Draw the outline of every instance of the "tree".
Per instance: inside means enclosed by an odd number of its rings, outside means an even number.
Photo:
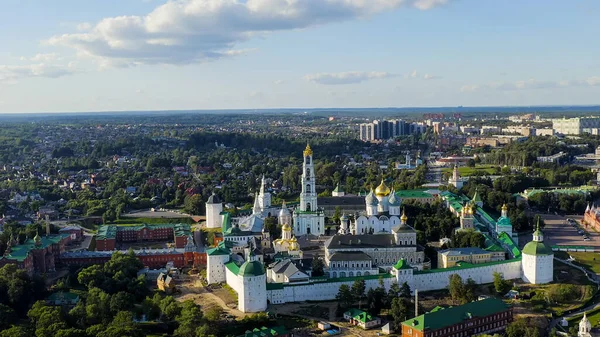
[[[364,279],[354,280],[351,291],[354,298],[354,300],[359,302],[359,308],[361,308],[362,303],[362,299],[365,295],[366,284]]]
[[[392,303],[390,311],[390,315],[392,316],[395,329],[398,331],[401,329],[401,323],[408,319],[409,310],[405,299],[397,297],[392,300]]]
[[[464,289],[464,285],[461,277],[457,274],[453,274],[449,276],[449,291],[451,296],[454,303],[459,303],[464,297],[465,290]]]
[[[220,320],[221,316],[223,313],[224,312],[222,308],[220,307],[214,306],[216,307],[213,307],[206,312],[205,317],[208,321],[213,322],[217,322]]]
[[[312,261],[312,276],[323,276],[324,274],[324,270],[323,272],[324,266],[324,264],[322,260],[317,256],[315,256]]]
[[[196,330],[202,325],[203,317],[200,307],[191,300],[188,300],[184,302],[183,301],[181,313],[177,318],[178,323],[179,321],[179,326],[174,332],[174,336],[181,337],[196,337]]]
[[[32,333],[25,327],[19,326],[14,326],[14,324],[11,328],[4,330],[0,330],[0,337],[31,337]]]
[[[167,296],[161,300],[159,304],[160,309],[162,314],[161,320],[165,322],[169,322],[175,320],[178,315],[180,315],[182,309],[179,303],[171,296]],[[219,309],[219,307],[214,307]]]
[[[127,292],[121,291],[112,296],[110,300],[110,308],[111,312],[115,314],[118,312],[127,310],[131,309],[135,301],[135,297],[131,294]]]
[[[185,198],[184,205],[184,211],[188,213],[196,215],[203,214],[204,212],[204,203],[200,194],[193,194],[195,195],[188,196]]]
[[[496,292],[503,295],[504,294],[509,290],[510,290],[511,284],[510,286],[510,282],[504,280],[503,275],[498,272],[494,272],[493,276],[494,280],[495,281],[493,281]]]
[[[347,308],[350,307],[354,300],[354,297],[352,292],[349,286],[345,284],[342,284],[339,289],[338,293],[336,296],[336,300],[340,303],[343,308]]]
[[[8,306],[3,304],[0,304],[0,331],[6,329],[10,327],[11,323],[15,322],[18,318],[14,310]]]
[[[538,328],[534,326],[530,326],[525,319],[519,319],[507,325],[506,332],[506,337],[539,337],[541,336],[540,332]]]
[[[410,298],[411,296],[411,291],[410,287],[407,282],[404,282],[401,287],[400,290],[399,296],[405,298]]]
[[[399,297],[402,291],[400,287],[397,282],[393,282],[391,285],[386,297],[385,302],[386,308],[391,308],[392,303],[393,299]]]

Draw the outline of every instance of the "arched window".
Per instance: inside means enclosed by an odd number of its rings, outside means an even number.
[[[311,191],[310,184],[307,184],[306,187],[306,191],[307,193],[311,193]]]
[[[310,164],[310,156],[306,156],[305,159],[306,163],[309,164]]]
[[[311,204],[309,203],[307,203],[306,207],[306,211],[309,211],[310,213],[311,209]]]
[[[306,176],[309,177],[310,177],[310,170],[308,167],[306,170]]]

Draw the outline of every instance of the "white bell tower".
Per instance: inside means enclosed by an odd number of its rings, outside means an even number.
[[[302,187],[302,191],[300,195],[300,210],[304,212],[313,212],[317,210],[317,196],[315,182],[315,176],[313,158],[313,152],[308,143],[303,153],[304,157],[303,164],[303,171],[301,181]]]

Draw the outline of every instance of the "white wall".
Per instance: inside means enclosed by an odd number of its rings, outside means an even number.
[[[521,261],[517,260],[499,264],[456,270],[416,274],[411,276],[409,272],[397,277],[387,277],[382,279],[387,290],[393,282],[403,283],[406,279],[412,290],[426,291],[443,289],[447,288],[449,281],[449,276],[453,274],[459,274],[465,282],[469,277],[479,284],[484,283],[492,283],[494,271],[502,274],[505,279],[514,279],[521,278]],[[351,287],[354,281],[345,281],[341,282],[331,282],[315,283],[304,285],[286,285],[281,289],[267,291],[267,297],[271,303],[276,304],[292,302],[298,302],[310,300],[316,301],[331,300],[335,298],[341,285],[346,284]],[[380,285],[378,279],[365,280],[366,286],[366,291],[370,288],[376,288]]]
[[[220,228],[222,225],[222,217],[220,214],[222,211],[223,207],[221,203],[213,204],[208,204],[207,202],[206,207],[206,227],[209,228]]]
[[[208,284],[220,283],[226,281],[225,269],[228,269],[223,265],[229,261],[229,255],[207,255],[207,280]]]

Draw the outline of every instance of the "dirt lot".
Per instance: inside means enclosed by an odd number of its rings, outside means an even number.
[[[191,299],[196,303],[200,305],[204,313],[215,306],[221,307],[228,315],[232,315],[241,319],[247,315],[234,308],[237,306],[235,298],[231,295],[227,289],[222,288],[210,290],[202,286],[202,284],[198,281],[191,281],[189,282],[182,283],[176,287],[181,292],[174,297],[179,301],[183,301]]]

